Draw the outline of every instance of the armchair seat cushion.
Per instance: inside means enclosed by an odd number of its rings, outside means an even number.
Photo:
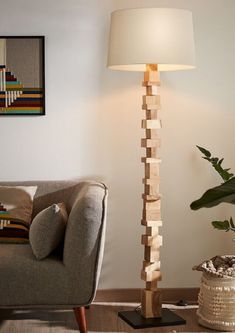
[[[65,267],[62,262],[56,256],[50,256],[42,261],[38,261],[33,254],[29,244],[0,244],[0,307],[15,306],[48,305],[52,304],[57,305],[62,305],[68,303],[70,291],[68,279]]]

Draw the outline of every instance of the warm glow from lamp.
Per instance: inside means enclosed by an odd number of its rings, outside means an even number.
[[[158,64],[158,71],[166,71],[190,69],[195,67],[194,45],[193,32],[192,15],[190,11],[186,10],[166,8],[142,8],[138,9],[132,9],[118,10],[112,13],[111,18],[110,38],[109,45],[108,62],[107,66],[111,69],[117,70],[134,71],[146,71],[146,64]]]

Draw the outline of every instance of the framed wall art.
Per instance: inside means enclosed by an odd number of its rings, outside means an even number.
[[[44,36],[0,36],[0,115],[8,116],[9,115],[45,115],[45,57]]]

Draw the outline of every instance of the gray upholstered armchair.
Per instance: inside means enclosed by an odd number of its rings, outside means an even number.
[[[85,307],[91,303],[95,296],[102,260],[104,244],[107,189],[103,184],[95,182],[43,181],[41,182],[19,182],[1,183],[1,185],[37,185],[38,187],[34,200],[33,216],[43,209],[54,203],[65,202],[69,216],[62,253],[55,253],[47,258],[39,261],[34,256],[29,244],[0,244],[0,308],[34,308],[38,307],[65,308],[73,308],[79,325],[80,332],[86,333]]]

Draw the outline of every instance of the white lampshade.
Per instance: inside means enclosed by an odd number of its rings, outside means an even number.
[[[195,68],[195,58],[192,17],[192,13],[188,10],[165,8],[141,8],[139,9],[126,9],[114,11],[111,15],[111,22],[109,46],[108,61],[107,66],[111,69],[117,70],[146,71],[146,64],[157,64],[159,71],[179,70]]]

